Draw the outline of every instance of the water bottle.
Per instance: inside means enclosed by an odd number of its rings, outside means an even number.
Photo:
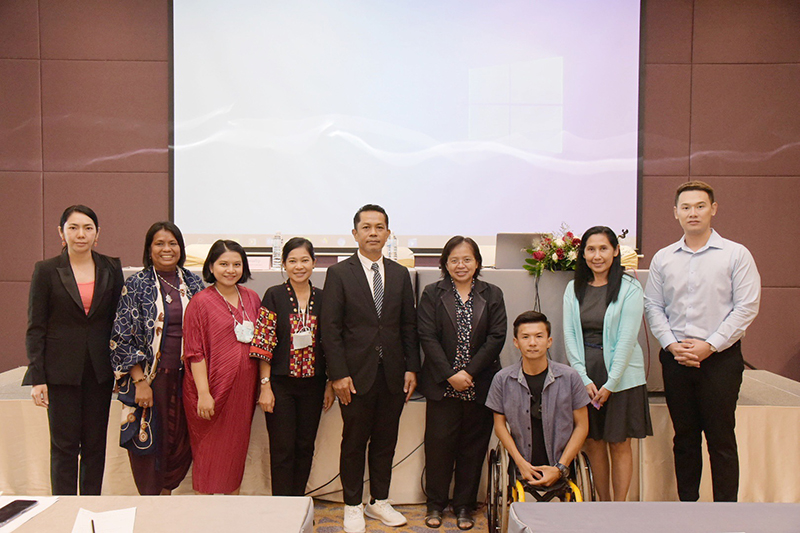
[[[280,270],[282,263],[282,252],[283,242],[281,232],[276,232],[273,237],[272,244],[272,261],[271,266],[273,270]]]
[[[389,255],[389,259],[396,262],[398,258],[398,240],[394,233],[391,233],[388,240]]]

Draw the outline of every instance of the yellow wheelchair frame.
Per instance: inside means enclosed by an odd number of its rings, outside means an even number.
[[[524,482],[517,472],[515,465],[511,464],[508,452],[499,442],[497,447],[489,452],[488,465],[487,516],[490,533],[504,533],[508,526],[508,510],[511,502],[538,501],[545,502],[558,498],[562,501],[572,502],[593,501],[596,497],[590,463],[585,453],[581,451],[571,465],[570,476],[562,488],[551,491],[546,491],[542,494],[526,489]]]

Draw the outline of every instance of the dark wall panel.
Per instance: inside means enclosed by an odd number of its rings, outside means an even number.
[[[640,126],[644,129],[644,174],[649,175],[689,175],[691,86],[691,66],[676,64],[650,64],[645,66],[644,77],[644,103]]]
[[[2,0],[0,4],[0,58],[31,59],[39,58],[39,35],[38,0]]]
[[[0,59],[0,170],[20,170],[41,171],[41,108],[39,82],[39,60],[30,60]]]
[[[645,0],[643,9],[644,17],[643,34],[644,38],[643,49],[644,58],[647,63],[690,63],[692,55],[693,0]]]
[[[27,317],[29,282],[16,282],[0,281],[0,292],[3,296],[0,308],[0,338],[2,342],[0,353],[0,371],[27,365],[27,359],[25,345],[25,336],[27,325]],[[30,264],[31,272],[34,264]]]
[[[800,80],[800,64],[786,65],[713,65],[699,64],[692,67],[691,175],[768,176],[800,175]]]
[[[42,174],[37,172],[0,172],[0,190],[3,196],[12,200],[3,202],[3,207],[0,211],[0,243],[0,281],[30,281],[34,263],[42,259]]]
[[[42,53],[43,59],[145,60],[167,61],[169,57],[169,2],[164,0],[40,0]]]
[[[800,63],[800,3],[796,0],[695,0],[694,19],[693,59],[695,63]]]
[[[45,171],[81,171],[168,172],[169,98],[169,70],[166,62],[90,61],[42,61],[43,141],[44,167]]]
[[[763,288],[759,315],[743,341],[743,356],[756,367],[774,372],[795,380],[800,381],[800,315],[800,288]]]

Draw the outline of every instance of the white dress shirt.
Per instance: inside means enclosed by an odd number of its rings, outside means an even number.
[[[358,249],[357,255],[365,272],[371,293],[374,297],[374,273],[371,266],[375,263],[378,264],[382,284],[385,290],[385,271],[384,267],[383,256],[376,263],[366,257]]]
[[[713,229],[707,243],[697,251],[692,251],[685,243],[685,238],[658,251],[652,259],[645,294],[645,310],[650,328],[662,347],[689,338],[704,340],[718,351],[727,349],[744,336],[746,329],[758,315],[761,287],[760,277],[752,255],[744,246],[722,237]]]

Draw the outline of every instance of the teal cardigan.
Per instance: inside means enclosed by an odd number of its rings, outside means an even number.
[[[608,305],[603,324],[603,354],[609,380],[604,384],[594,384],[599,388],[604,387],[611,392],[617,392],[646,384],[643,352],[637,341],[643,317],[643,291],[639,281],[628,275],[623,275],[618,299]],[[565,291],[563,301],[563,319],[564,339],[568,361],[581,377],[585,386],[593,382],[586,374],[584,345],[579,305],[574,291],[574,280],[569,282]]]

